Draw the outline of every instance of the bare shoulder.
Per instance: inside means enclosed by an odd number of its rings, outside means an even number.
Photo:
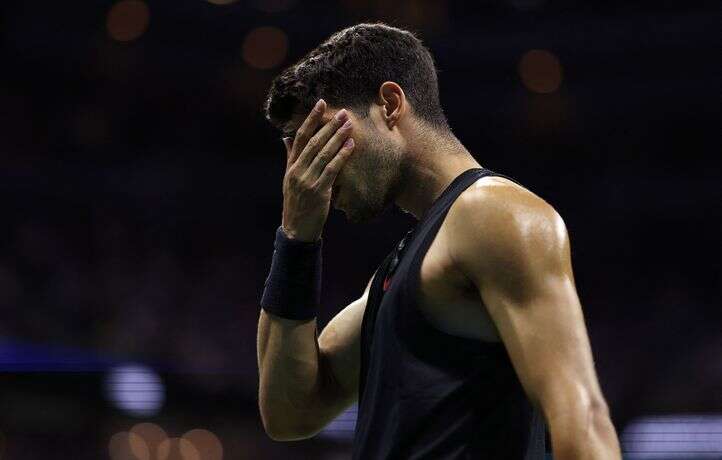
[[[452,236],[450,245],[451,257],[467,272],[478,272],[486,269],[498,271],[506,268],[513,270],[519,268],[511,265],[522,261],[532,262],[560,258],[568,248],[568,235],[563,219],[551,205],[531,191],[507,179],[496,176],[488,176],[480,179],[465,190],[450,208],[447,218],[448,230]]]
[[[461,194],[450,210],[450,214],[455,213],[463,219],[476,216],[481,212],[487,217],[492,214],[520,212],[555,213],[554,208],[542,198],[528,189],[508,179],[498,176],[487,176],[479,179],[465,190]]]

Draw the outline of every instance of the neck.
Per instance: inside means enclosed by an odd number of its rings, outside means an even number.
[[[482,167],[454,135],[449,138],[420,139],[409,146],[404,177],[394,201],[399,208],[411,214],[419,221],[435,201],[456,177],[468,169]]]

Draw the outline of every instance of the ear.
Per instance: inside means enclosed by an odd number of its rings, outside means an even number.
[[[379,101],[382,106],[382,115],[388,127],[391,128],[397,124],[406,111],[407,107],[404,91],[398,84],[392,81],[386,81],[379,87]]]

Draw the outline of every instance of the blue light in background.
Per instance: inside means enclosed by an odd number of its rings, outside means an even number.
[[[677,414],[671,415],[642,417],[631,421],[623,431],[620,439],[625,459],[633,460],[650,459],[658,460],[671,459],[722,459],[722,414],[697,415]]]
[[[341,441],[352,441],[353,439],[357,418],[358,406],[356,402],[332,421],[318,434],[319,437],[327,439],[331,439]]]
[[[118,408],[133,416],[149,417],[157,414],[161,409],[165,401],[165,387],[159,375],[149,367],[136,364],[114,366],[107,374],[105,382],[106,392],[106,397]]]

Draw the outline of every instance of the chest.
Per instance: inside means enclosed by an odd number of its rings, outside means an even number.
[[[418,290],[416,294],[416,303],[422,314],[432,326],[450,335],[493,342],[499,342],[500,338],[495,326],[475,286],[454,264],[449,254],[449,240],[451,236],[447,228],[442,224],[422,259],[420,267]]]

